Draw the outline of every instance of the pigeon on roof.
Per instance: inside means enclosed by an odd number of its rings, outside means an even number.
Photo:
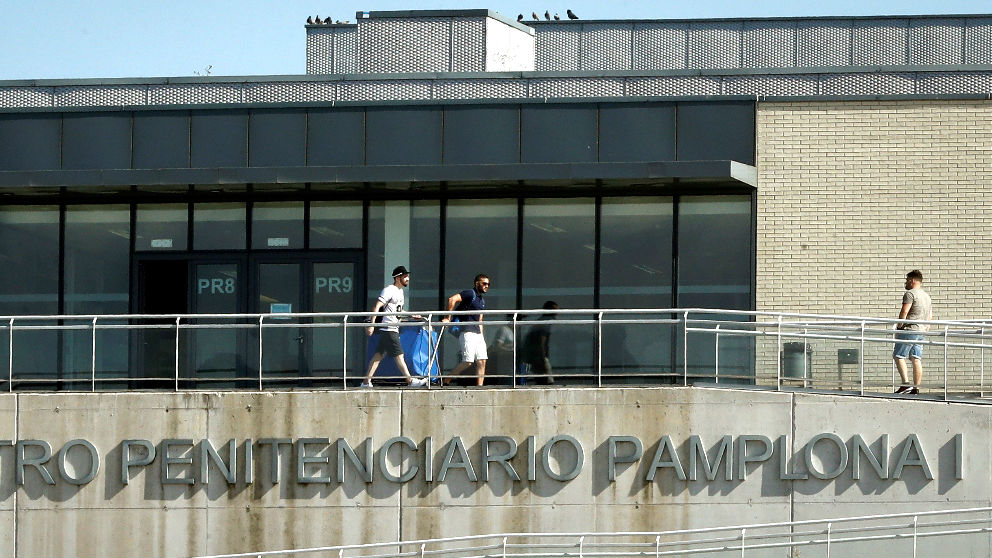
[[[544,14],[545,19],[547,20],[551,20],[551,18],[549,12],[546,10]]]
[[[524,18],[523,14],[518,14],[517,20],[518,22],[522,22],[524,19]]]
[[[539,20],[539,18],[536,12],[532,12],[532,18],[535,20]]]
[[[323,23],[326,24],[331,24],[332,22],[332,18],[330,17],[328,17],[324,19]]]
[[[313,24],[314,22],[312,16],[308,16],[308,17],[306,21],[307,24]]]
[[[568,19],[575,20],[580,19],[577,15],[572,12],[572,10],[568,9],[567,12]]]
[[[556,21],[560,20],[560,17],[558,13],[555,13],[554,18]]]
[[[321,19],[319,16],[320,15],[316,15],[314,19],[314,23],[316,24],[320,24],[322,20]]]

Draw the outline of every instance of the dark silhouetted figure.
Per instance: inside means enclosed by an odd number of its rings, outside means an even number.
[[[328,17],[323,20],[324,25],[325,24],[331,24],[332,22],[332,18],[330,17]]]
[[[314,24],[312,16],[308,16],[307,20],[306,21],[307,24]]]
[[[519,14],[517,18],[518,23],[519,22],[521,22],[525,19],[524,18],[523,14]]]
[[[535,20],[539,20],[539,18],[536,12],[532,12],[532,18]]]
[[[544,14],[544,16],[546,20],[550,20],[551,18],[549,12],[546,10]]]
[[[559,19],[560,21],[560,17],[557,12],[554,16],[554,20],[558,21]]]
[[[322,19],[318,16],[320,15],[316,15],[314,19],[314,24],[321,24]]]
[[[567,13],[567,17],[572,20],[576,20],[580,18],[577,15],[572,12],[572,10],[568,9],[566,13]]]

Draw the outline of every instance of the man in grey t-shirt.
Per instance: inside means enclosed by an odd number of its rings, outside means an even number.
[[[905,321],[897,324],[896,329],[901,330],[896,336],[901,342],[896,342],[893,354],[893,358],[903,384],[895,392],[917,394],[922,380],[923,369],[922,362],[922,355],[923,345],[919,342],[925,338],[923,333],[929,329],[929,325],[917,323],[913,320],[932,320],[932,305],[930,297],[922,288],[923,278],[921,271],[913,270],[906,275],[905,289],[899,319]],[[907,356],[912,361],[913,373],[913,384],[909,383],[906,361]]]

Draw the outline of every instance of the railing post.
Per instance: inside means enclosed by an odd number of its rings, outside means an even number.
[[[98,317],[94,316],[92,323],[91,350],[91,391],[95,391],[96,356],[96,329]]]
[[[808,364],[808,328],[804,328],[803,333],[803,352],[802,356],[803,366],[803,387],[806,388],[810,387]]]
[[[655,558],[659,558],[660,556],[660,540],[661,538],[659,534],[657,537],[656,535],[655,548]]]
[[[512,383],[511,387],[514,388],[518,385],[517,370],[517,320],[518,314],[514,311],[512,319],[512,366],[511,364]]]
[[[741,531],[741,557],[743,558],[745,554],[745,542],[746,528],[742,528]]]
[[[344,549],[343,548],[339,550],[339,558],[343,558]]]
[[[176,323],[175,348],[174,359],[175,375],[174,379],[175,383],[175,391],[179,391],[179,384],[180,356],[179,358],[180,350],[180,328],[181,316],[176,316]]]
[[[507,537],[503,537],[502,542],[502,558],[506,558],[507,556]]]
[[[831,550],[831,528],[832,524],[828,522],[827,524],[826,537],[826,558],[830,558]]]
[[[425,551],[426,543],[422,543],[420,549],[420,558],[424,558],[425,554]]]
[[[777,351],[775,355],[776,362],[777,390],[781,391],[782,379],[782,369],[781,371],[782,363],[782,317],[780,314],[777,319]]]
[[[263,325],[264,315],[259,315],[258,348],[258,373],[259,391],[263,391]]]
[[[687,369],[688,367],[688,356],[687,358],[688,350],[687,333],[688,321],[688,310],[683,315],[683,382],[684,387],[688,385],[687,379],[688,375]]]
[[[719,354],[720,324],[717,324],[715,328],[716,331],[715,336],[715,358],[714,375],[715,383],[718,384],[719,382]]]
[[[347,346],[347,333],[348,315],[344,315],[342,323],[342,330],[343,334],[342,343],[342,388],[347,390],[347,361],[348,355]]]
[[[602,387],[602,322],[603,312],[598,312],[597,317],[597,387]]]
[[[918,516],[913,516],[913,535],[912,539],[913,543],[913,555],[912,553],[913,558],[917,558],[917,547],[918,525]]]
[[[864,360],[865,338],[865,333],[866,323],[862,320],[861,327],[859,361],[859,371],[861,386],[861,395],[864,395]]]
[[[14,318],[10,318],[9,323],[9,332],[8,363],[8,391],[12,392],[13,382],[13,350],[14,342],[13,344]]]
[[[578,558],[583,558],[583,548],[584,536],[580,536],[578,546]]]
[[[945,402],[948,398],[948,344],[949,326],[945,325],[943,345],[943,371],[944,375],[943,398]]]
[[[979,397],[984,397],[984,371],[985,339],[985,330],[984,325],[980,330],[980,342],[981,346],[980,353],[980,386]]]

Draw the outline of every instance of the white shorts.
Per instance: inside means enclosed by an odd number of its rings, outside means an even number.
[[[488,360],[486,343],[482,334],[475,332],[464,332],[459,336],[460,356],[460,362],[474,362],[478,360]]]

